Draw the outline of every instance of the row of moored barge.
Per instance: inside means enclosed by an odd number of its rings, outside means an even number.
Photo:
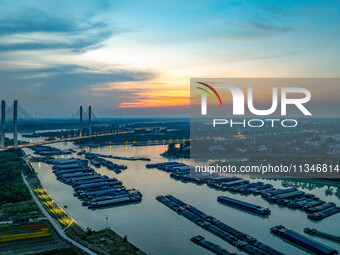
[[[246,194],[261,195],[263,199],[267,200],[268,202],[275,203],[292,208],[296,208],[304,211],[308,214],[308,218],[315,220],[320,220],[335,214],[339,212],[340,210],[334,203],[327,203],[321,200],[312,194],[308,194],[295,188],[279,189],[274,188],[272,184],[266,184],[262,182],[250,182],[249,180],[245,180],[239,177],[234,177],[220,176],[216,174],[204,173],[196,173],[194,168],[185,164],[176,162],[165,162],[159,163],[145,165],[148,168],[156,168],[163,171],[169,172],[171,177],[175,179],[187,182],[193,182],[200,185],[205,184],[212,188],[219,190]]]
[[[91,153],[85,152],[84,154],[86,159],[88,159],[92,165],[98,168],[98,167],[103,166],[110,170],[114,171],[117,174],[121,173],[123,169],[124,170],[128,168],[127,167],[123,165],[120,165],[116,164],[109,160],[107,160],[99,156],[100,154]]]
[[[35,152],[33,153],[42,156],[52,156],[59,155],[72,154],[72,152],[70,151],[63,151],[57,148],[49,146],[43,145],[35,145],[33,146],[27,147]]]
[[[134,189],[127,189],[121,184],[123,183],[114,178],[110,178],[106,176],[96,173],[94,169],[90,168],[86,159],[67,159],[54,164],[52,168],[58,180],[73,187],[74,189],[74,195],[81,199],[83,205],[93,209],[117,205],[139,202],[141,201],[142,197],[141,193]]]
[[[150,158],[142,157],[128,157],[118,156],[108,155],[96,153],[90,153],[98,157],[104,158],[108,158],[121,160],[138,161],[148,161],[152,160]],[[89,154],[84,150],[82,150],[78,152],[77,155],[82,155]]]
[[[334,249],[316,241],[301,234],[293,230],[288,229],[283,226],[279,225],[272,228],[271,227],[271,231],[279,236],[307,249],[317,254],[326,255],[331,255],[338,254],[338,251]]]
[[[327,233],[314,229],[308,228],[304,228],[304,232],[309,234],[312,235],[318,236],[323,238],[328,239],[333,241],[338,242],[340,243],[340,236],[339,236],[332,234]]]
[[[211,216],[206,214],[193,206],[187,204],[171,195],[164,196],[158,196],[156,199],[174,211],[183,216],[204,229],[212,233],[227,242],[245,252],[249,254],[266,255],[270,254],[273,255],[280,255],[284,254],[280,252],[267,245],[244,233],[239,231]]]
[[[232,253],[213,243],[205,239],[203,236],[198,235],[196,236],[191,238],[191,241],[196,244],[218,255],[237,255],[234,253]]]

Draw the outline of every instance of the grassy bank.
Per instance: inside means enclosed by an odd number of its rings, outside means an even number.
[[[34,254],[43,252],[50,254],[58,254],[57,251],[68,251],[68,254],[80,254],[74,250],[60,238],[49,222],[43,216],[38,207],[32,198],[27,187],[23,182],[21,172],[23,171],[25,175],[30,174],[29,168],[23,159],[24,153],[18,149],[11,149],[0,153],[0,221],[4,222],[0,226],[0,248],[1,254],[11,255],[14,254]]]
[[[21,171],[28,172],[28,167],[22,159],[23,154],[21,150],[16,149],[13,149],[0,153],[0,221],[18,221],[28,219],[34,219],[38,217],[42,216],[39,209],[35,203],[32,199],[30,194],[26,186],[23,182],[21,176]]]

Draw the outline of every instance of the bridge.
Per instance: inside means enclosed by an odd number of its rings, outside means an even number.
[[[48,140],[40,142],[23,144],[18,145],[18,148],[31,147],[29,146],[40,145],[49,144],[53,143],[64,142],[72,141],[84,139],[95,137],[107,136],[123,134],[132,133],[134,133],[134,131],[122,131],[118,132],[108,133],[102,134],[98,134],[90,136],[81,136],[69,138],[64,138],[53,140]],[[7,146],[6,149],[12,148],[15,146]]]
[[[37,145],[49,144],[59,142],[63,142],[79,140],[84,139],[90,139],[93,137],[107,136],[123,134],[129,133],[133,133],[135,131],[122,131],[107,133],[98,134],[93,134],[92,129],[93,123],[98,121],[93,111],[91,106],[89,106],[87,112],[84,111],[81,105],[79,109],[74,115],[73,113],[72,119],[79,118],[79,136],[63,138],[32,143],[18,144],[18,118],[29,120],[33,121],[33,118],[19,105],[16,99],[11,106],[7,107],[5,101],[1,101],[1,125],[0,146],[0,150],[3,150],[11,148],[20,148],[32,146]],[[9,146],[5,146],[6,120],[6,116],[10,116],[13,115],[13,145]],[[88,120],[88,135],[83,136],[84,120],[86,117]]]

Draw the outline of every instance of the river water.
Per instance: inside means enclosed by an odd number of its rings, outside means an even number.
[[[171,179],[168,173],[155,169],[148,169],[144,166],[150,162],[118,160],[112,160],[117,163],[127,165],[128,169],[117,175],[104,167],[96,168],[97,173],[120,179],[125,187],[138,189],[143,195],[143,199],[141,203],[108,208],[92,211],[81,205],[81,201],[74,197],[72,187],[57,181],[51,170],[51,166],[43,163],[36,163],[32,164],[46,190],[61,207],[67,205],[65,211],[79,223],[84,228],[89,227],[96,230],[106,228],[106,216],[110,227],[121,236],[127,235],[128,240],[148,254],[160,255],[165,254],[212,254],[206,250],[192,243],[189,238],[199,234],[230,251],[244,254],[233,246],[204,230],[185,218],[177,214],[156,200],[156,196],[164,194],[171,194],[178,198],[219,219],[229,225],[252,236],[286,254],[310,254],[307,250],[302,249],[270,233],[270,227],[280,224],[302,233],[304,227],[310,227],[327,232],[340,235],[340,214],[335,215],[318,222],[314,222],[308,219],[306,214],[299,210],[291,209],[274,204],[270,204],[259,196],[234,194],[214,190],[205,185],[200,186],[193,183],[185,183]],[[168,161],[159,155],[166,150],[166,145],[135,147],[120,145],[122,146],[107,146],[91,148],[87,147],[81,147],[91,152],[117,156],[145,156],[150,158],[152,163]],[[278,189],[288,185],[298,187],[302,190],[316,195],[323,200],[339,204],[340,187],[330,183],[326,185],[313,181],[307,182],[297,180],[289,182],[282,180],[260,180],[272,184]],[[258,216],[241,210],[223,205],[217,202],[216,197],[222,194],[270,208],[272,213],[267,217]],[[79,150],[79,147],[70,142],[51,144],[60,149],[71,149]],[[311,236],[314,239],[335,248],[340,249],[340,245],[331,241]],[[180,159],[179,162],[190,163],[184,159]],[[32,153],[31,149],[25,149],[28,154]],[[66,157],[81,157],[74,154]]]

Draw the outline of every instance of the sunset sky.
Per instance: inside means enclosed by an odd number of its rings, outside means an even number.
[[[136,1],[72,1],[68,0],[50,1],[12,1],[0,0],[0,99],[10,102],[15,99],[31,114],[40,117],[69,117],[81,105],[87,107],[90,103],[98,117],[117,117],[121,114],[127,117],[147,116],[179,117],[188,114],[190,77],[244,77],[339,77],[340,41],[340,28],[339,1]],[[326,103],[338,101],[340,88],[334,88],[334,93],[320,100]]]

